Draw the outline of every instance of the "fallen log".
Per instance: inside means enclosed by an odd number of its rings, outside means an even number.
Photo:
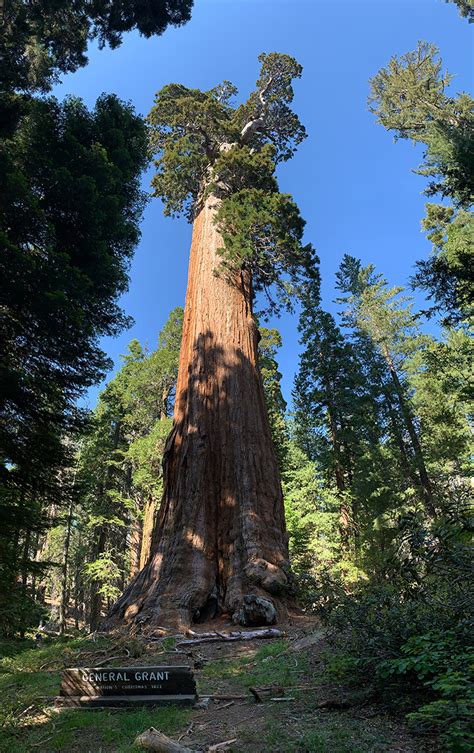
[[[278,686],[270,686],[266,687],[248,687],[249,692],[253,695],[257,703],[262,703],[266,700],[274,700],[274,697],[281,697],[285,695],[285,688]],[[294,688],[289,688],[292,690]]]
[[[206,753],[216,753],[219,751],[223,750],[230,745],[237,741],[237,737],[223,742],[212,745],[207,749]]]
[[[173,740],[157,730],[151,727],[136,738],[135,745],[145,750],[152,751],[152,753],[204,753],[204,751],[196,751],[184,746],[179,742]],[[210,746],[206,749],[206,753],[216,753],[224,750],[230,745],[237,741],[237,737]]]
[[[151,726],[136,738],[135,743],[139,748],[157,753],[201,753],[203,752],[194,751],[178,742],[173,740]]]
[[[248,696],[240,694],[204,694],[199,697],[202,698],[209,698],[215,701],[242,700],[248,700]]]
[[[186,634],[194,636],[190,639],[176,642],[176,648],[186,646],[193,646],[199,643],[216,642],[222,641],[226,642],[245,641],[259,639],[265,639],[280,638],[284,636],[283,631],[275,628],[252,631],[235,631],[227,633],[216,632],[199,634],[189,630]]]
[[[230,706],[234,705],[235,701],[233,700],[230,701],[221,705],[216,706],[216,710],[218,710],[230,707]]]
[[[177,740],[179,742],[185,737],[189,735],[193,731],[195,724],[194,720],[193,722],[192,720],[189,726],[186,731],[179,736]]]
[[[261,696],[258,690],[252,687],[249,687],[249,689],[250,693],[254,696],[256,703],[262,703],[265,701],[264,700]]]

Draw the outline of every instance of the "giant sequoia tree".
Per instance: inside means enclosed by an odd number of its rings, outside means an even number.
[[[220,612],[243,624],[273,623],[282,612],[287,581],[288,553],[281,488],[257,360],[258,331],[252,310],[255,291],[264,291],[271,309],[290,302],[296,288],[303,283],[305,267],[313,261],[310,248],[300,244],[304,224],[291,197],[279,192],[274,174],[277,163],[289,159],[305,134],[299,120],[289,107],[293,97],[292,80],[301,75],[301,67],[290,56],[274,53],[260,55],[262,66],[256,88],[243,106],[232,106],[236,89],[228,81],[206,92],[171,83],[159,92],[149,118],[158,171],[154,179],[155,194],[164,200],[166,214],[186,214],[194,223],[173,426],[164,454],[164,491],[149,562],[116,605],[111,616],[131,620],[185,624]]]

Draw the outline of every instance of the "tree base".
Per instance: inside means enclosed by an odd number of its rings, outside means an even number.
[[[287,619],[286,595],[288,578],[283,569],[270,564],[265,568],[262,561],[245,568],[244,577],[248,588],[246,592],[237,588],[227,590],[226,595],[220,599],[215,585],[203,593],[204,588],[198,588],[199,578],[195,578],[188,584],[173,581],[165,587],[165,583],[159,579],[147,587],[153,567],[152,559],[131,584],[119,600],[112,608],[105,627],[117,627],[121,622],[140,629],[161,626],[185,629],[194,624],[207,623],[215,619],[227,618],[233,624],[248,627],[272,626]],[[253,576],[250,583],[249,575]]]

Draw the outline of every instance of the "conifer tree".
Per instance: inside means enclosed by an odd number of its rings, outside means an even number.
[[[443,70],[438,51],[434,45],[420,42],[417,49],[398,58],[392,58],[387,68],[381,70],[371,81],[370,109],[384,127],[394,133],[396,139],[403,138],[425,145],[424,161],[417,172],[431,179],[425,192],[429,196],[439,195],[452,201],[452,207],[428,203],[423,226],[433,244],[433,254],[430,259],[419,262],[414,281],[416,285],[424,289],[434,301],[434,311],[442,311],[447,321],[454,322],[472,315],[472,302],[474,289],[472,239],[474,224],[471,208],[474,194],[474,127],[473,98],[463,92],[454,97],[446,93],[453,76]],[[467,12],[467,3],[462,7]]]
[[[341,545],[346,557],[361,546],[360,532],[365,526],[366,520],[375,517],[373,500],[378,497],[377,512],[387,507],[387,501],[381,489],[386,488],[381,482],[382,465],[387,466],[387,455],[382,462],[381,440],[386,433],[386,417],[383,410],[382,392],[384,388],[379,361],[366,339],[353,340],[353,333],[341,329],[334,316],[321,309],[318,284],[312,283],[305,292],[299,326],[303,348],[294,389],[296,427],[295,434],[299,445],[318,468],[325,483],[333,490],[339,506],[339,529]]]
[[[172,311],[159,336],[157,349],[149,354],[136,339],[130,342],[121,368],[100,395],[90,432],[84,443],[79,460],[79,481],[81,488],[81,519],[85,537],[89,544],[86,569],[90,604],[90,622],[94,628],[101,617],[104,597],[109,601],[115,599],[148,558],[152,528],[158,500],[162,491],[161,466],[165,439],[170,430],[169,399],[176,383],[182,325],[182,308],[177,308]]]
[[[149,0],[145,2],[137,0],[94,0],[90,2],[83,0],[39,0],[34,3],[27,3],[22,0],[10,0],[2,6],[2,35],[0,43],[0,57],[2,61],[0,72],[0,90],[47,91],[58,79],[59,74],[74,71],[87,63],[87,46],[91,40],[98,39],[101,48],[107,44],[114,48],[121,44],[123,33],[136,29],[146,37],[162,34],[169,25],[181,25],[190,19],[193,0]]]
[[[410,401],[409,388],[405,373],[406,357],[416,348],[418,332],[417,323],[406,298],[399,297],[403,288],[387,289],[387,281],[380,275],[376,275],[372,265],[362,269],[360,261],[345,254],[337,274],[339,291],[346,293],[344,318],[347,323],[358,330],[369,339],[382,358],[388,373],[403,423],[403,430],[408,436],[408,453],[416,468],[419,484],[427,512],[432,517],[436,517],[433,486],[427,470],[425,456],[421,444],[420,434]],[[385,394],[387,400],[391,403],[389,393]]]
[[[282,344],[282,337],[276,328],[269,329],[260,326],[259,331],[260,339],[258,345],[258,362],[263,384],[266,405],[272,436],[273,443],[277,457],[280,473],[282,473],[285,466],[288,443],[288,429],[286,419],[286,413],[287,405],[282,393],[281,384],[282,375],[279,370],[276,355]]]
[[[271,624],[284,612],[284,596],[287,583],[288,553],[281,488],[257,360],[257,328],[252,312],[254,293],[263,292],[271,309],[291,304],[293,295],[301,287],[306,267],[313,263],[311,249],[302,245],[303,221],[291,197],[279,192],[274,172],[277,164],[291,158],[305,131],[289,106],[293,98],[292,80],[301,76],[301,66],[288,55],[273,53],[260,55],[261,70],[256,89],[242,106],[232,104],[238,90],[228,81],[206,92],[171,83],[159,92],[149,118],[158,171],[153,180],[155,194],[163,199],[166,214],[185,214],[194,224],[173,427],[164,453],[164,493],[149,563],[118,602],[111,616],[117,620],[188,624],[220,612],[228,613],[236,623]]]
[[[138,181],[146,162],[146,134],[143,121],[132,109],[113,96],[102,96],[90,112],[79,99],[70,98],[61,104],[53,98],[38,100],[17,98],[16,129],[7,133],[0,146],[0,190],[3,198],[0,212],[1,276],[9,283],[2,286],[0,297],[0,335],[2,354],[0,375],[0,536],[10,538],[5,547],[6,577],[2,588],[8,601],[13,599],[12,589],[19,572],[20,548],[24,582],[26,569],[34,567],[36,538],[43,536],[50,506],[65,498],[64,471],[73,466],[74,436],[84,428],[85,412],[77,407],[77,398],[104,375],[109,363],[98,343],[100,337],[117,333],[129,322],[116,302],[128,285],[127,267],[139,235],[138,224],[145,200]]]

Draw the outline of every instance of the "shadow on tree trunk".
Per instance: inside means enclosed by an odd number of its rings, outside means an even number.
[[[246,625],[272,624],[285,616],[285,594],[288,583],[288,549],[281,488],[264,401],[263,389],[258,366],[246,356],[241,348],[216,345],[214,334],[208,330],[194,340],[187,370],[187,384],[177,390],[174,426],[168,438],[164,455],[164,494],[153,536],[150,559],[111,610],[108,625],[120,623],[186,625],[226,614],[235,622]],[[256,352],[257,329],[252,316],[246,315],[245,337],[253,340],[249,353]]]

